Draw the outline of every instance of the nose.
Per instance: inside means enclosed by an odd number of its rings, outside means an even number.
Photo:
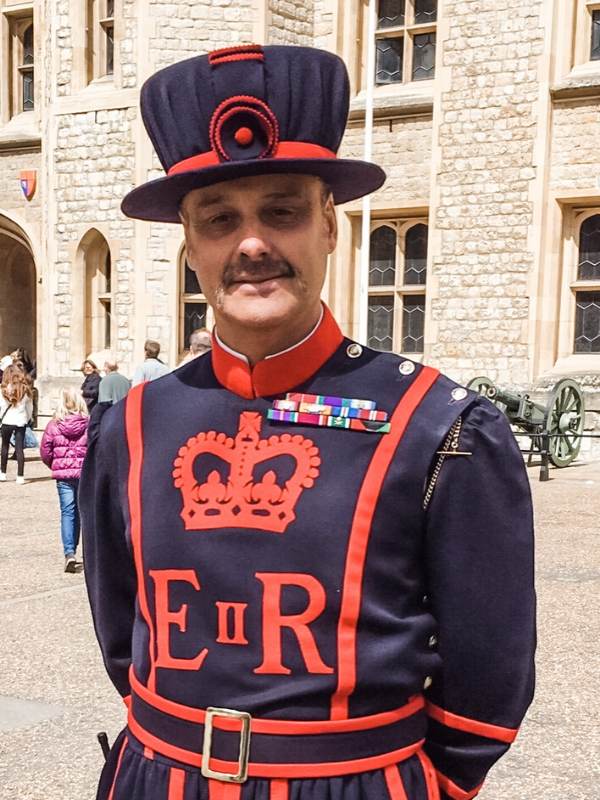
[[[240,242],[238,246],[238,255],[243,258],[244,257],[252,261],[260,261],[271,252],[268,244],[262,237],[255,235],[246,235]]]

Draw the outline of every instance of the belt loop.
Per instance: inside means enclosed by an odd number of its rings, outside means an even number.
[[[288,781],[285,779],[273,779],[270,783],[270,789],[269,800],[288,800],[289,790]]]
[[[209,796],[209,800],[240,800],[241,796],[241,784],[224,783],[220,781],[212,779],[208,781]]]

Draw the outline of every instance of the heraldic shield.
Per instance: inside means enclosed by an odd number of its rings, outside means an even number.
[[[304,489],[311,488],[319,474],[320,457],[319,450],[311,440],[299,435],[284,434],[261,438],[262,417],[259,413],[247,411],[240,414],[238,431],[235,439],[214,431],[202,432],[191,438],[180,449],[174,461],[173,477],[175,485],[182,492],[183,506],[181,514],[186,530],[210,530],[226,528],[249,528],[282,534],[295,518],[295,506]],[[281,480],[274,469],[267,470],[260,480],[255,481],[254,472],[261,464],[285,456],[293,458],[296,467],[289,478]],[[220,469],[213,469],[202,484],[197,480],[195,471],[198,460],[208,455],[220,460],[228,471],[228,476],[224,480]]]

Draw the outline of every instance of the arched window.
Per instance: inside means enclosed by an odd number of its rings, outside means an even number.
[[[580,228],[577,273],[577,281],[573,286],[575,303],[574,353],[600,353],[600,214],[596,214],[584,220]]]
[[[113,324],[113,302],[112,259],[108,242],[99,231],[92,229],[82,239],[79,249],[83,257],[85,308],[85,320],[84,333],[87,353],[105,349],[111,349],[114,343]]]
[[[368,319],[368,345],[374,349],[407,353],[422,353],[424,347],[425,294],[428,226],[424,223],[411,221],[374,222],[370,240],[369,298]]]
[[[204,328],[210,325],[208,304],[200,286],[195,272],[191,268],[187,261],[185,250],[182,250],[180,257],[179,272],[179,354],[183,354],[189,346],[189,339],[192,332],[199,328]]]

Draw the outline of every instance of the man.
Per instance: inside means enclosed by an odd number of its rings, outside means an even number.
[[[197,357],[210,350],[212,342],[211,333],[205,328],[198,328],[191,333],[189,339],[189,350],[178,366],[182,366]]]
[[[133,217],[183,223],[188,262],[196,272],[217,321],[212,351],[155,383],[133,389],[125,405],[107,412],[92,434],[81,495],[86,541],[86,578],[98,637],[110,677],[128,704],[128,726],[115,743],[101,778],[98,798],[116,800],[286,800],[470,799],[476,795],[489,768],[511,743],[532,696],[534,643],[531,504],[524,464],[504,416],[487,401],[453,383],[434,370],[346,339],[320,298],[328,256],[336,246],[335,204],[378,189],[385,177],[376,165],[336,158],[348,111],[346,68],[335,55],[307,48],[243,46],[188,60],[157,73],[142,90],[142,111],[147,128],[168,175],[130,192],[122,208]]]
[[[108,355],[104,363],[104,369],[105,373],[104,377],[100,380],[98,392],[98,403],[109,403],[113,405],[126,397],[131,387],[130,381],[118,371],[118,363],[116,359],[113,355]]]
[[[168,373],[168,367],[158,357],[160,353],[160,344],[153,340],[145,340],[144,347],[145,359],[142,365],[136,368],[132,380],[132,385],[136,386],[144,382],[151,381]]]

